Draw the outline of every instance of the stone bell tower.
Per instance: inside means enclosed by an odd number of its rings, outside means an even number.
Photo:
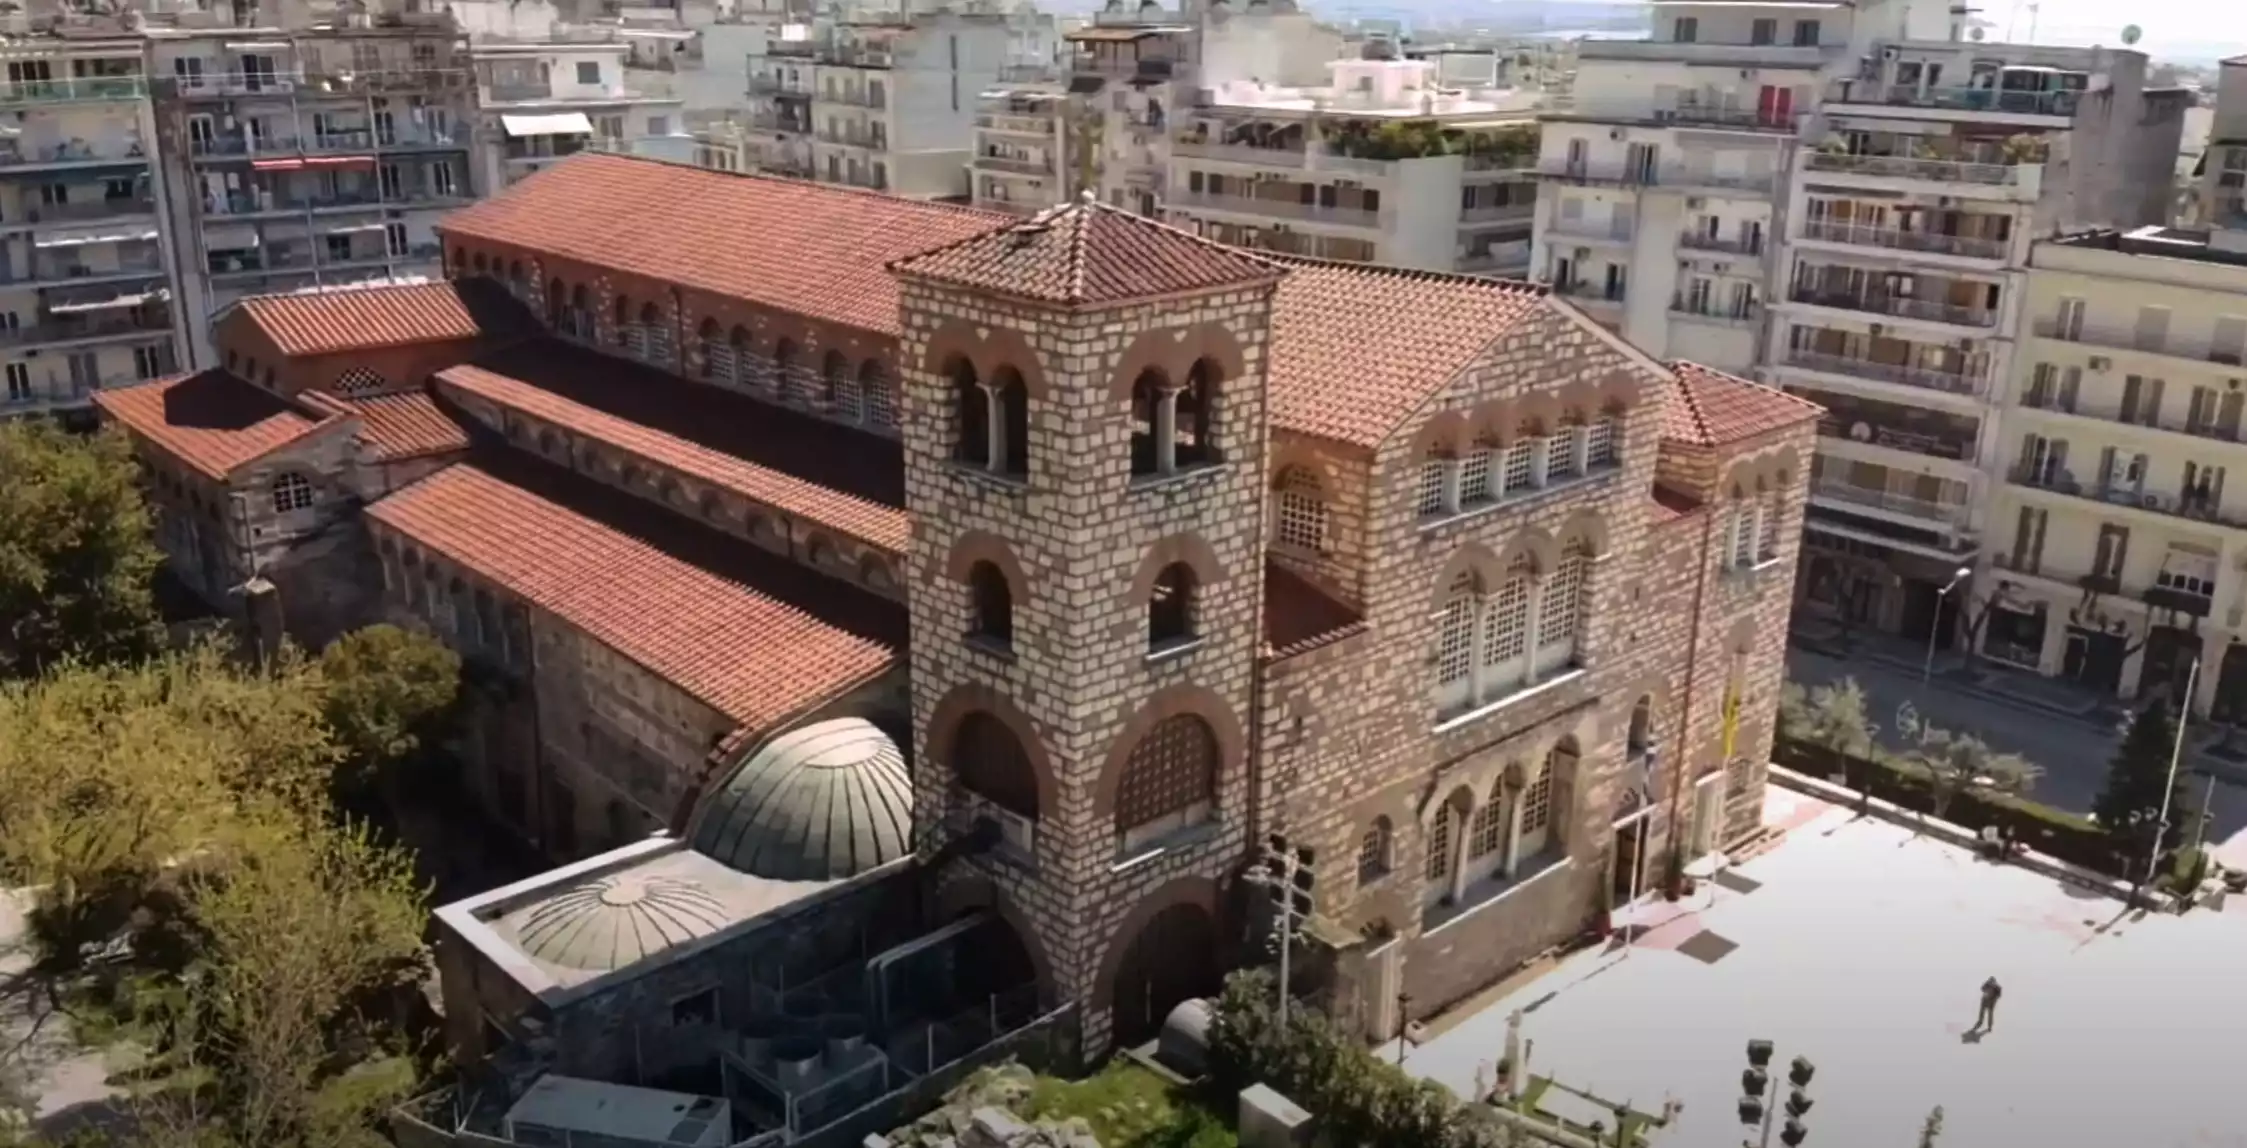
[[[936,881],[941,912],[989,909],[1011,925],[1045,1004],[1077,1003],[1088,1050],[1151,1037],[1177,1001],[1215,990],[1227,940],[1225,887],[1245,856],[1249,801],[1250,696],[1261,635],[1267,343],[1278,266],[1087,199],[892,265],[902,284],[902,377],[908,504],[915,522],[909,573],[917,822],[923,854],[949,856]]]

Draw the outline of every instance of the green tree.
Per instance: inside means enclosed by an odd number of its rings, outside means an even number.
[[[1787,688],[1795,700],[1792,705],[1784,694],[1781,703],[1787,737],[1827,753],[1834,772],[1845,774],[1850,756],[1871,752],[1874,732],[1864,692],[1852,677],[1838,682],[1804,689],[1790,684]]]
[[[2156,697],[2132,718],[2112,758],[2102,790],[2094,801],[2092,812],[2120,857],[2139,859],[2141,868],[2161,821],[2165,797],[2170,797],[2169,770],[2177,730],[2165,697]],[[2173,832],[2185,805],[2181,800],[2170,800],[2167,830]]]
[[[1938,1105],[1932,1109],[1926,1118],[1920,1135],[1918,1148],[1937,1148],[1937,1143],[1943,1129],[1944,1113],[1942,1106]]]
[[[319,658],[326,721],[347,755],[347,788],[360,789],[381,779],[392,767],[413,759],[438,737],[459,696],[462,664],[459,655],[427,635],[380,623],[345,635],[329,645]]]
[[[1910,734],[1913,743],[1904,756],[1906,764],[1917,769],[1926,778],[1930,792],[1930,812],[1938,819],[1945,818],[1956,798],[1967,793],[2026,793],[2040,774],[2040,769],[2020,756],[1996,751],[1978,736],[1922,725]]]
[[[151,540],[148,515],[139,493],[136,468],[124,437],[114,431],[90,438],[73,436],[39,419],[0,423],[0,678],[29,676],[70,656],[100,662],[144,657],[159,647],[161,634],[149,584],[162,558]]]

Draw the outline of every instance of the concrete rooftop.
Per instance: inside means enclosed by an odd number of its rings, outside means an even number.
[[[1737,1148],[1747,1136],[1734,1111],[1747,1040],[1772,1039],[1781,1066],[1800,1053],[1817,1065],[1805,1148],[1906,1148],[1935,1104],[1946,1109],[1941,1145],[2161,1148],[2247,1146],[2247,1100],[2240,1096],[2237,1046],[2247,1022],[2247,903],[2235,899],[2227,911],[2132,919],[2118,902],[2017,867],[1984,863],[1963,850],[1774,787],[1770,823],[1796,826],[1783,844],[1736,871],[1761,885],[1746,892],[1701,889],[1675,906],[1655,900],[1648,931],[1629,955],[1594,949],[1459,1021],[1408,1054],[1406,1067],[1465,1093],[1503,1050],[1507,1014],[1524,1008],[1529,1072],[1654,1112],[1672,1095],[1685,1104],[1679,1123],[1653,1141],[1658,1148]],[[1994,974],[2005,989],[1993,1031],[1972,1040],[1979,984]],[[1704,929],[1738,946],[1710,964],[1676,950]]]

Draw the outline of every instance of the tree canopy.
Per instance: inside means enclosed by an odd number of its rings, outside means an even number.
[[[157,649],[160,633],[150,582],[162,558],[152,541],[129,447],[119,432],[89,438],[72,435],[38,419],[0,423],[0,679],[28,676],[71,656],[101,662],[143,657]]]
[[[2132,718],[2112,758],[2105,782],[2093,805],[2093,813],[2119,853],[2143,859],[2153,844],[2156,826],[2160,825],[2165,799],[2174,796],[2170,791],[2170,762],[2177,731],[2166,698],[2157,696]],[[2173,832],[2186,803],[2169,799],[2168,831]]]

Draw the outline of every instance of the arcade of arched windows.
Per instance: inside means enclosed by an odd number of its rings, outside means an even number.
[[[999,367],[984,378],[965,356],[954,356],[943,367],[952,389],[954,458],[961,466],[1016,480],[1026,479],[1030,468],[1028,387],[1020,372],[1010,367]]]
[[[1421,877],[1428,900],[1453,906],[1470,899],[1479,889],[1534,874],[1565,857],[1576,843],[1568,839],[1577,815],[1579,749],[1573,737],[1562,739],[1544,752],[1507,764],[1485,793],[1466,786],[1454,791],[1424,820]]]
[[[456,650],[514,670],[527,669],[531,655],[527,612],[502,592],[402,537],[382,532],[376,545],[387,598],[430,628]]]
[[[1449,718],[1492,706],[1581,665],[1583,640],[1590,630],[1595,548],[1592,537],[1580,533],[1563,540],[1549,560],[1523,545],[1495,572],[1460,563],[1439,589],[1433,657],[1435,667],[1434,698],[1439,718]]]
[[[1220,368],[1214,360],[1206,357],[1194,362],[1183,379],[1172,379],[1159,368],[1150,367],[1135,378],[1131,392],[1131,473],[1136,478],[1158,478],[1220,461],[1216,439],[1222,407]]]
[[[1523,418],[1506,426],[1480,427],[1464,445],[1436,439],[1423,448],[1414,493],[1414,513],[1423,523],[1436,522],[1536,495],[1612,469],[1621,464],[1622,418],[1612,411],[1572,409],[1550,420],[1538,417]]]

